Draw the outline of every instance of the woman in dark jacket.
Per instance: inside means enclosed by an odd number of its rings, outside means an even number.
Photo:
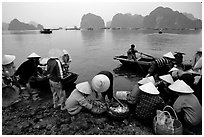
[[[97,92],[102,94],[102,100],[105,100],[105,96],[107,95],[109,100],[111,101],[113,98],[113,74],[111,72],[107,71],[102,71],[98,73],[92,80],[92,89]]]

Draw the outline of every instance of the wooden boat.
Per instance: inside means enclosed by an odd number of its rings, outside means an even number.
[[[125,55],[119,55],[121,56],[116,56],[112,59],[118,60],[124,65],[130,67],[134,67],[142,69],[142,71],[147,71],[147,70],[150,66],[151,62],[155,60],[153,57],[142,56],[136,60],[130,59],[132,60],[128,59],[129,58]]]
[[[129,67],[130,68],[138,68],[144,73],[146,73],[150,66],[152,61],[156,60],[158,58],[150,57],[152,56],[144,53],[143,52],[143,56],[142,56],[136,60],[131,59],[131,60],[125,55],[116,56],[112,59],[118,60],[125,66]],[[183,61],[183,59],[182,57],[180,60],[180,56],[177,56],[178,53],[177,53],[174,55],[176,59],[175,61],[176,61],[175,65],[178,66],[176,67],[185,71],[190,69],[192,68],[191,63],[187,61]],[[181,59],[182,61],[180,61]]]
[[[161,34],[163,33],[161,29],[160,29],[158,33]]]
[[[50,91],[49,78],[45,76],[44,77],[40,77],[31,79],[30,82],[30,87],[32,88],[39,89],[41,91],[51,92]],[[70,72],[68,76],[67,74],[67,76],[63,78],[61,82],[62,82],[63,88],[64,89],[68,88],[70,84],[72,84],[77,80],[78,76],[78,74],[71,72]]]
[[[69,88],[70,84],[72,84],[77,80],[78,76],[78,74],[71,72],[66,76],[64,77],[62,81],[61,81],[64,89],[65,89]]]
[[[50,29],[44,29],[40,31],[40,33],[47,34],[53,33],[52,32],[52,30]]]

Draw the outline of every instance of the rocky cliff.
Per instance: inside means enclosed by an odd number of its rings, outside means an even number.
[[[97,29],[105,28],[105,24],[103,19],[99,16],[89,13],[84,15],[83,16],[81,20],[80,27],[82,29],[86,29],[90,28]]]
[[[174,28],[178,29],[187,28],[201,28],[202,26],[202,21],[198,19],[196,20],[192,20],[187,17],[183,14],[178,12],[179,11],[173,11],[172,9],[168,8],[159,7],[154,10],[147,16],[146,15],[143,21],[143,26],[146,28]]]
[[[143,17],[140,15],[134,14],[136,15],[127,14],[123,14],[119,13],[115,15],[112,19],[111,26],[109,27],[114,28],[141,28],[143,25]]]
[[[39,30],[43,28],[44,27],[40,24],[38,24],[36,28],[34,25],[21,22],[17,19],[13,19],[10,23],[8,29],[9,30]]]

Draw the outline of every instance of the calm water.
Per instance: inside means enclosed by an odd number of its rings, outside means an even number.
[[[120,64],[120,62],[112,59],[116,55],[126,54],[126,52],[129,48],[131,44],[135,44],[138,50],[142,52],[150,54],[157,57],[160,57],[164,54],[170,51],[174,52],[177,51],[181,51],[186,53],[184,60],[189,61],[192,57],[196,50],[202,47],[202,30],[196,31],[195,30],[189,31],[173,31],[168,33],[158,34],[157,31],[141,30],[115,30],[81,31],[73,31],[57,30],[50,34],[41,34],[37,31],[17,32],[3,32],[2,37],[2,54],[13,54],[17,57],[15,61],[17,67],[24,61],[26,60],[27,56],[33,52],[35,52],[42,57],[47,57],[48,49],[54,48],[65,49],[71,54],[72,62],[70,68],[71,71],[79,74],[78,80],[75,82],[77,83],[88,80],[91,81],[92,77],[97,73],[102,70],[108,70],[113,72],[115,78],[114,81],[114,90],[131,90],[134,85],[141,77],[136,73],[128,70],[120,71],[116,71]]]

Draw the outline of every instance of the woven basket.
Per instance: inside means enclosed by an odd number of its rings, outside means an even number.
[[[163,109],[165,113],[169,114],[170,117],[174,119],[173,127],[175,128],[171,129],[167,128],[167,126],[163,125],[159,125],[157,122],[157,116],[155,116],[153,122],[153,126],[155,134],[162,135],[182,135],[183,133],[183,128],[182,124],[178,119],[176,114],[174,110],[171,106],[168,106]],[[167,107],[169,111],[171,108],[171,112],[175,113],[174,114],[173,118],[171,114],[170,113],[170,112],[164,110],[167,110]]]
[[[128,117],[129,113],[129,108],[127,104],[123,103],[123,105],[127,107],[127,111],[123,113],[119,113],[114,111],[110,109],[111,105],[109,107],[108,105],[108,109],[107,114],[112,118],[119,120],[126,119],[124,118]]]
[[[101,114],[107,111],[107,107],[106,107],[105,103],[98,101],[94,100],[96,101],[93,101],[93,107],[91,111],[93,114]]]

